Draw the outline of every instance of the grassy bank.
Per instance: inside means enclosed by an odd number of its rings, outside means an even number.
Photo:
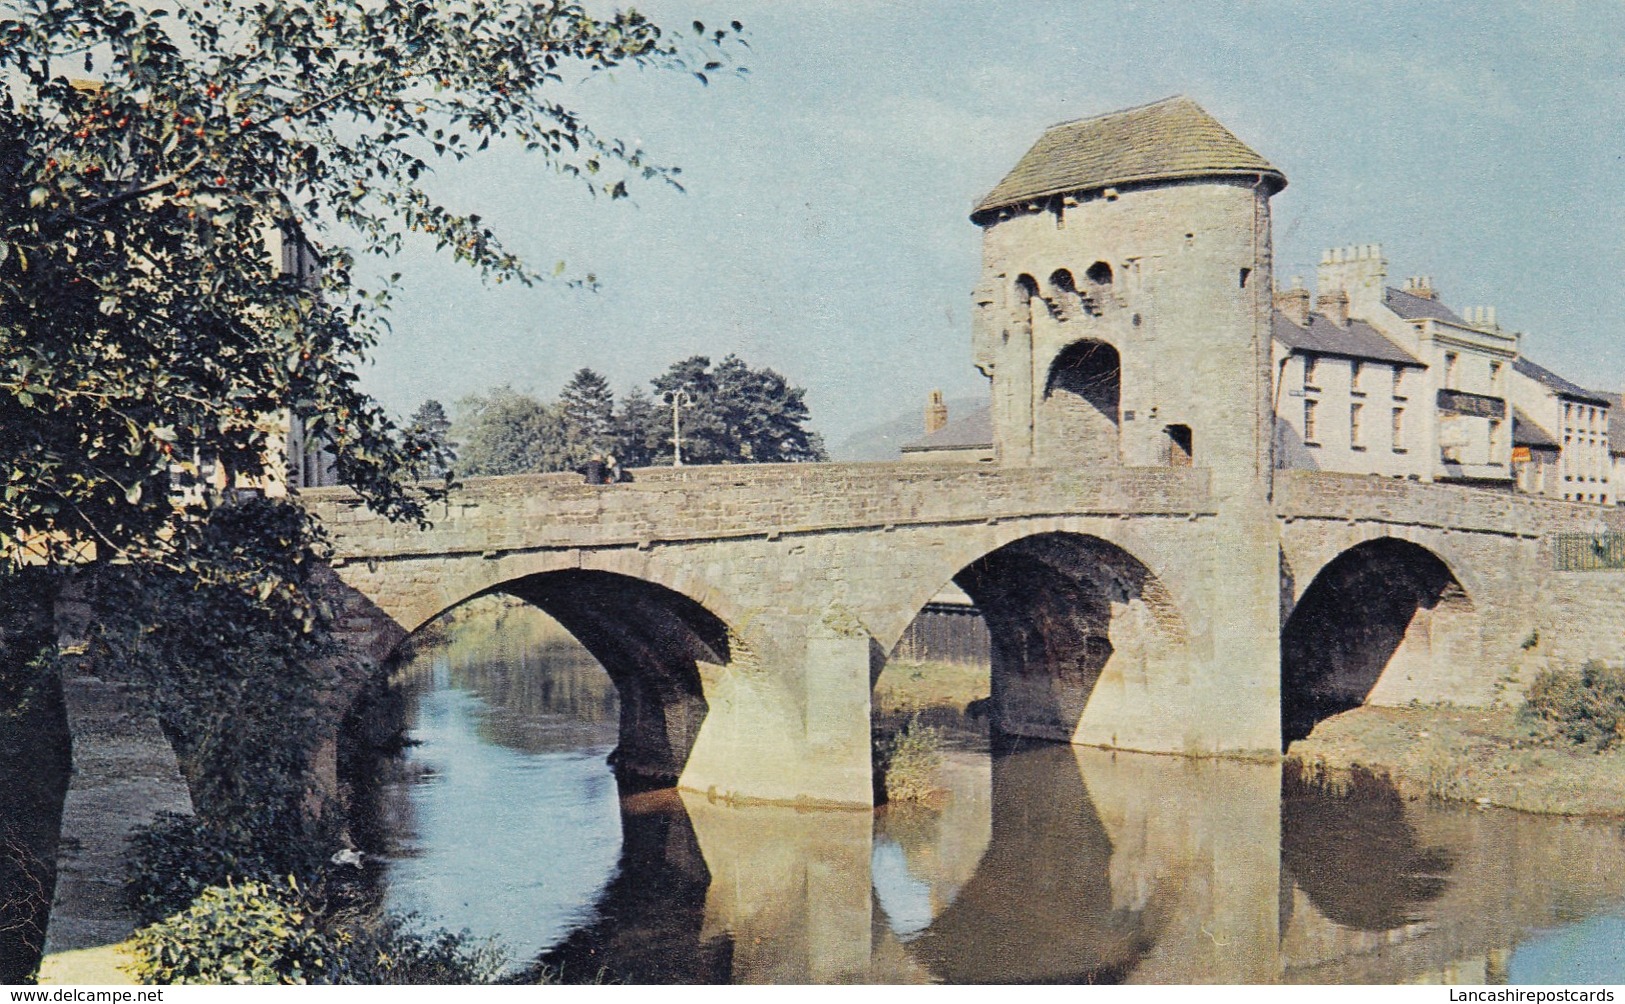
[[[937,662],[910,661],[894,659],[887,663],[874,688],[872,698],[876,711],[882,714],[905,713],[931,708],[951,707],[962,711],[970,702],[989,696],[989,671],[986,667]]]
[[[1324,774],[1330,781],[1357,768],[1388,777],[1404,795],[1479,803],[1544,814],[1625,816],[1625,751],[1594,752],[1583,746],[1550,741],[1515,708],[1363,707],[1320,722],[1310,737],[1292,744],[1287,755],[1301,762],[1311,776]]]

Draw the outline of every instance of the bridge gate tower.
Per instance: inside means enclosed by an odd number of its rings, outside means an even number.
[[[977,207],[971,217],[983,230],[983,278],[975,294],[974,363],[990,379],[996,458],[1002,465],[1056,467],[1190,467],[1206,474],[1214,511],[1208,515],[1210,569],[1195,619],[1193,682],[1206,680],[1214,692],[1187,704],[1192,715],[1210,715],[1228,708],[1274,708],[1278,684],[1279,582],[1278,531],[1271,513],[1271,196],[1286,186],[1285,176],[1187,97],[1175,97],[1152,104],[1052,126]],[[1266,715],[1257,722],[1258,747],[1274,747],[1273,724]],[[1190,721],[1190,735],[1210,731]]]

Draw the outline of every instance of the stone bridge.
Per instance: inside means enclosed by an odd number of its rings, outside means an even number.
[[[337,490],[305,494],[333,537],[345,629],[374,663],[439,614],[477,595],[505,592],[540,606],[572,632],[611,673],[624,707],[617,767],[622,775],[732,800],[871,805],[870,690],[916,612],[952,581],[981,609],[993,638],[990,712],[1003,732],[1121,749],[1272,757],[1322,717],[1364,703],[1488,703],[1534,668],[1625,651],[1625,575],[1553,571],[1550,534],[1594,530],[1613,511],[1463,487],[1314,472],[1278,472],[1265,505],[1217,497],[1203,468],[1031,468],[914,464],[815,464],[642,470],[628,483],[592,487],[567,474],[473,480],[436,514],[431,530],[386,523]]]

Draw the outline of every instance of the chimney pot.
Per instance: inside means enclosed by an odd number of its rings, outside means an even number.
[[[1307,327],[1310,321],[1310,293],[1302,284],[1301,277],[1294,277],[1293,285],[1291,289],[1277,293],[1274,298],[1275,309],[1298,326]]]
[[[943,399],[942,392],[938,389],[930,392],[924,416],[925,435],[930,435],[945,427],[948,421],[948,409]]]

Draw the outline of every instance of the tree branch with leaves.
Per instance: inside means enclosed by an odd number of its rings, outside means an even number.
[[[362,283],[362,264],[397,253],[414,230],[492,282],[593,282],[534,267],[507,250],[494,226],[436,200],[431,185],[434,165],[476,155],[494,143],[517,144],[597,197],[620,198],[637,182],[678,185],[678,169],[659,164],[635,144],[596,132],[570,101],[576,81],[623,67],[709,78],[735,71],[741,26],[668,31],[634,11],[597,15],[573,2],[346,0],[204,0],[167,10],[115,0],[22,0],[0,19],[0,477],[0,538],[96,543],[102,555],[139,557],[168,549],[189,525],[168,498],[169,472],[184,460],[254,477],[276,453],[266,416],[289,415],[330,445],[341,480],[393,519],[423,520],[428,494],[405,483],[426,448],[419,430],[400,429],[358,385],[356,366],[385,333],[395,277]],[[267,244],[309,247],[320,261],[319,280],[272,259]]]

